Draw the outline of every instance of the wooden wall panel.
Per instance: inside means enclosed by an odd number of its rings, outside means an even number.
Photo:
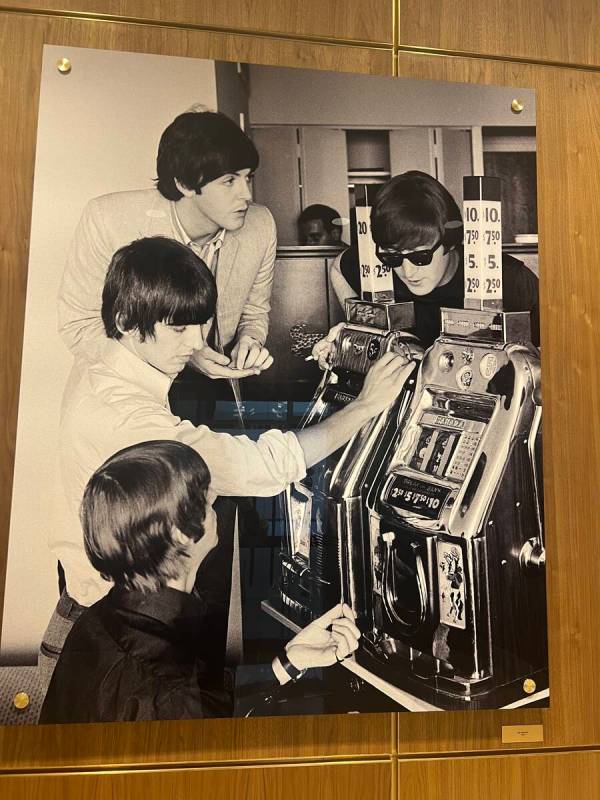
[[[600,245],[593,235],[600,208],[596,184],[600,166],[599,122],[600,76],[596,73],[465,58],[455,59],[400,53],[399,73],[408,77],[528,86],[538,91],[538,185],[540,225],[545,462],[552,709],[504,712],[384,715],[14,729],[0,729],[0,769],[30,769],[102,765],[235,763],[240,761],[375,756],[393,753],[396,723],[399,753],[433,755],[511,749],[500,742],[502,724],[544,723],[544,748],[600,744],[600,691],[595,677],[600,666],[600,640],[596,632],[597,569],[600,553],[600,526],[594,504],[600,483],[599,378],[593,325],[600,309]],[[167,28],[0,13],[0,118],[12,121],[0,129],[0,175],[5,188],[0,223],[0,547],[0,566],[5,560],[17,406],[41,48],[43,42],[382,74],[391,73],[391,52]],[[598,64],[600,45],[592,39],[599,12],[596,0],[582,0],[581,4],[484,0],[484,4],[465,0],[460,18],[447,0],[400,0],[400,43],[502,55]],[[83,791],[99,798],[125,796],[129,786],[151,798],[159,792],[183,797],[207,791],[207,796],[288,797],[385,797],[390,785],[389,764],[187,771],[129,775],[0,777],[0,792],[12,798],[82,796]],[[559,798],[569,789],[574,797],[594,797],[600,777],[600,758],[594,753],[413,760],[399,763],[399,797],[438,799],[452,791],[465,800],[482,797]],[[303,35],[391,42],[391,2],[370,3],[368,15],[358,2],[319,4],[230,3],[220,7],[184,2],[85,0],[70,4],[48,0],[43,7],[114,14]],[[37,5],[21,0],[24,9]]]
[[[304,0],[300,3],[293,0],[280,0],[276,3],[250,0],[229,0],[225,3],[191,0],[16,0],[7,6],[35,10],[63,11],[160,21],[185,25],[200,25],[222,27],[265,33],[320,37],[392,44],[392,0],[369,0],[368,4],[360,0]]]
[[[111,800],[137,797],[147,800],[206,798],[242,798],[246,800],[264,800],[272,798],[284,798],[290,800],[352,800],[390,800],[392,761],[366,763],[277,767],[155,771],[111,774],[14,776],[0,778],[0,795],[15,800],[32,800],[42,797],[46,800],[80,800],[85,797],[97,800]]]
[[[600,667],[600,639],[597,626],[600,525],[597,502],[600,479],[600,374],[597,325],[600,318],[600,239],[597,233],[600,205],[597,183],[600,170],[600,141],[597,136],[600,102],[600,75],[567,69],[533,67],[474,59],[457,59],[400,54],[398,74],[415,78],[463,81],[531,87],[537,91],[538,201],[540,241],[540,290],[542,325],[542,369],[544,404],[544,462],[548,564],[547,571],[551,693],[551,710],[410,715],[399,715],[399,752],[453,752],[501,749],[501,724],[544,723],[546,748],[600,743],[600,687],[595,677]]]
[[[577,800],[594,800],[599,797],[600,775],[600,751],[519,756],[479,757],[422,760],[418,759],[399,763],[397,779],[398,790],[397,795],[398,800],[447,800],[454,797],[463,800],[550,800],[562,800],[567,797]]]
[[[391,54],[376,50],[305,44],[286,41],[118,24],[6,14],[0,14],[0,120],[0,179],[4,190],[0,218],[0,426],[0,587],[4,586],[24,311],[40,67],[43,43],[191,56],[383,74],[391,72]],[[159,763],[177,761],[196,763],[210,761],[389,754],[392,740],[392,715],[334,717],[138,724],[70,728],[0,728],[0,769],[97,764]]]
[[[399,44],[461,51],[500,57],[506,56],[592,65],[600,65],[600,4],[595,0],[510,0],[463,0],[459,4],[453,0],[396,0],[399,5]]]

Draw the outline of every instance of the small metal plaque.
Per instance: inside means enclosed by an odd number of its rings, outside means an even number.
[[[372,327],[388,332],[394,330],[406,330],[414,327],[415,322],[414,309],[414,304],[410,302],[388,303],[350,298],[345,301],[346,320],[351,324]]]
[[[502,726],[502,743],[533,742],[544,742],[543,725],[537,724],[533,725],[520,725]]]
[[[441,328],[443,337],[450,336],[468,340],[501,344],[516,341],[531,341],[529,312],[505,312],[486,309],[455,309],[441,308]]]

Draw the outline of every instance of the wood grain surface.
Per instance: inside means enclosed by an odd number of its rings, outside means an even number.
[[[399,5],[399,44],[463,51],[492,56],[505,56],[600,66],[600,4],[595,0],[510,0],[462,0],[459,4],[453,0],[397,0]]]
[[[600,751],[557,753],[540,755],[484,757],[399,761],[397,778],[397,800],[447,800],[454,797],[463,800],[562,800],[566,797],[576,800],[595,800],[599,797],[600,777]]]
[[[443,755],[512,749],[500,742],[502,724],[543,723],[545,748],[600,744],[600,639],[597,628],[600,527],[596,502],[600,480],[600,381],[594,325],[600,312],[600,243],[595,229],[600,215],[597,177],[600,172],[600,77],[597,73],[466,58],[448,58],[401,53],[398,63],[401,76],[533,87],[537,90],[540,251],[544,401],[545,478],[551,683],[551,710],[357,716],[15,729],[0,729],[0,769],[24,769],[95,765],[227,762],[393,754],[396,723],[399,753]],[[388,52],[154,27],[9,14],[0,16],[0,118],[11,122],[0,126],[0,174],[4,191],[0,236],[0,564],[5,562],[16,422],[41,53],[43,42],[390,75],[392,62]],[[447,0],[401,0],[401,43],[598,64],[597,2],[590,0],[577,4],[577,22],[567,0],[544,4],[541,0],[484,0],[485,15],[474,16],[483,4],[465,0],[461,18]],[[573,797],[594,798],[600,781],[599,753],[561,754],[401,761],[398,772],[399,797],[435,800],[453,794],[465,800],[484,797],[562,798],[568,789]],[[356,764],[349,766],[270,768],[132,775],[136,790],[152,798],[154,794],[224,796],[260,797],[383,797],[390,781],[388,765]],[[337,18],[354,3],[309,4],[305,20],[291,3],[241,3],[221,4],[223,8],[189,2],[82,2],[72,8],[127,14],[162,15],[165,20],[187,12],[197,22],[255,28],[321,35],[392,41],[390,3],[370,4],[380,22],[349,11],[341,24]],[[93,797],[121,797],[126,777],[92,776],[0,778],[0,793],[15,798],[82,796],[83,779]],[[44,7],[64,8],[67,4],[48,1]]]
[[[195,798],[238,798],[242,800],[307,800],[390,800],[392,761],[368,762],[350,764],[231,768],[226,769],[178,770],[86,775],[49,775],[0,777],[0,796],[16,800],[81,800],[88,797],[97,800],[124,800],[128,798],[143,798],[147,800],[191,800]]]
[[[600,638],[597,627],[600,526],[597,500],[600,483],[600,373],[598,347],[600,239],[597,234],[600,206],[597,182],[600,169],[600,141],[597,136],[600,101],[600,75],[565,69],[532,67],[471,59],[400,55],[399,74],[416,78],[463,81],[531,87],[537,91],[538,204],[540,241],[540,299],[541,303],[545,514],[548,558],[547,575],[551,697],[549,710],[399,716],[399,752],[470,751],[513,747],[501,744],[501,724],[544,723],[546,746],[592,745],[600,741],[600,689],[595,676],[600,664]]]
[[[597,33],[600,22],[600,4],[595,0],[580,0],[576,4],[569,0],[465,0],[459,3],[453,0],[399,0],[399,44],[464,51],[486,55],[509,56],[598,66],[600,62],[600,38]]]
[[[324,37],[338,39],[351,39],[367,42],[392,43],[392,0],[369,0],[368,4],[360,0],[302,0],[280,0],[276,3],[253,0],[229,0],[225,3],[193,0],[38,0],[16,0],[3,5],[19,8],[55,11],[74,11],[85,14],[104,14],[119,17],[153,20],[184,25],[203,25],[287,35]]]
[[[391,54],[375,50],[304,44],[292,42],[119,24],[0,14],[0,118],[5,124],[0,125],[0,175],[3,188],[2,213],[0,217],[0,547],[0,586],[3,593],[7,548],[25,297],[40,69],[43,43],[180,55],[384,74],[391,72]],[[392,740],[392,715],[381,715],[222,721],[81,727],[77,729],[45,728],[0,728],[0,769],[64,765],[155,763],[177,761],[196,763],[210,761],[389,754]]]

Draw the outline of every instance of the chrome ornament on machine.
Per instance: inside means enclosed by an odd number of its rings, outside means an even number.
[[[402,391],[395,406],[369,422],[339,451],[309,470],[304,480],[289,487],[284,496],[286,527],[285,544],[281,555],[282,577],[280,595],[285,612],[292,621],[302,624],[317,616],[342,598],[360,612],[365,606],[365,587],[357,576],[355,565],[364,563],[364,544],[366,540],[364,495],[378,462],[378,454],[392,431],[396,431],[396,419],[406,413],[415,383],[412,379]],[[348,299],[346,303],[347,322],[336,338],[328,369],[316,391],[313,403],[301,426],[310,426],[358,397],[369,368],[388,351],[402,353],[409,360],[421,359],[422,349],[414,337],[402,330],[414,326],[413,303],[392,304]]]

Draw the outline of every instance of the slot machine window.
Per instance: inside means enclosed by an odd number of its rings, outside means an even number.
[[[443,477],[460,438],[460,432],[446,430],[423,425],[410,465],[414,469],[438,477]]]

